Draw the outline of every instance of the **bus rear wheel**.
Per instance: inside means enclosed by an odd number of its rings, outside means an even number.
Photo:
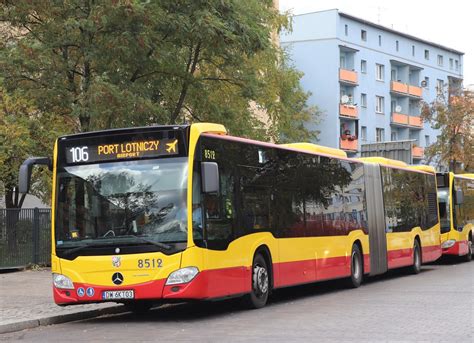
[[[463,256],[464,261],[466,262],[470,262],[472,259],[472,252],[473,254],[472,247],[472,239],[470,238],[467,243],[468,247],[468,249],[467,254]]]
[[[363,280],[363,269],[362,254],[360,249],[358,245],[354,244],[352,248],[351,257],[351,275],[349,279],[348,280],[348,286],[352,288],[358,288],[361,284]]]
[[[421,269],[422,260],[421,259],[421,248],[419,243],[417,239],[416,238],[414,242],[413,253],[413,264],[411,268],[411,272],[412,274],[416,274],[420,273]]]
[[[256,309],[264,307],[266,304],[269,296],[270,286],[270,280],[268,267],[266,262],[264,258],[261,254],[257,253],[254,258],[252,266],[251,283],[252,286],[250,294],[246,295],[244,300],[247,308]]]

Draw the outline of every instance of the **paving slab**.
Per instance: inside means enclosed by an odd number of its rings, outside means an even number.
[[[31,270],[0,273],[0,333],[4,333],[18,331],[35,327],[42,325],[47,325],[85,319],[107,314],[125,312],[124,306],[120,304],[110,303],[89,304],[60,307],[54,303],[52,291],[52,278],[50,269],[42,269],[40,270]]]

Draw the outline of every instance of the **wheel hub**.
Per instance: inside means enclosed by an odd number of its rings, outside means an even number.
[[[267,270],[261,266],[257,264],[254,268],[253,275],[253,285],[254,289],[258,295],[262,295],[266,293],[267,293],[269,283]]]

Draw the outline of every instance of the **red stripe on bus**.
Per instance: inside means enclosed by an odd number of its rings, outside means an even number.
[[[398,268],[400,267],[409,266],[413,264],[413,248],[407,248],[403,249],[391,250],[387,251],[388,269]]]
[[[422,247],[422,259],[423,263],[434,261],[438,259],[441,255],[442,254],[442,250],[440,245],[436,245],[432,246]]]

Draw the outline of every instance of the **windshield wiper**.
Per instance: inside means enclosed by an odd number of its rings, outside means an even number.
[[[166,250],[169,250],[173,247],[167,244],[155,241],[154,241],[143,236],[127,235],[124,236],[117,236],[117,238],[134,238],[153,245],[157,246]]]
[[[70,255],[76,252],[92,246],[95,246],[91,244],[85,244],[74,248],[70,248],[70,249],[64,251],[63,254],[66,255]]]
[[[107,243],[101,242],[87,243],[64,251],[63,254],[66,255],[70,255],[81,250],[92,247],[98,247],[118,245],[129,243],[124,241],[120,242],[120,240],[115,240]],[[128,235],[123,236],[118,236],[113,238],[131,238],[154,245],[166,250],[169,250],[173,247],[164,243],[154,241],[146,238],[142,236]]]

